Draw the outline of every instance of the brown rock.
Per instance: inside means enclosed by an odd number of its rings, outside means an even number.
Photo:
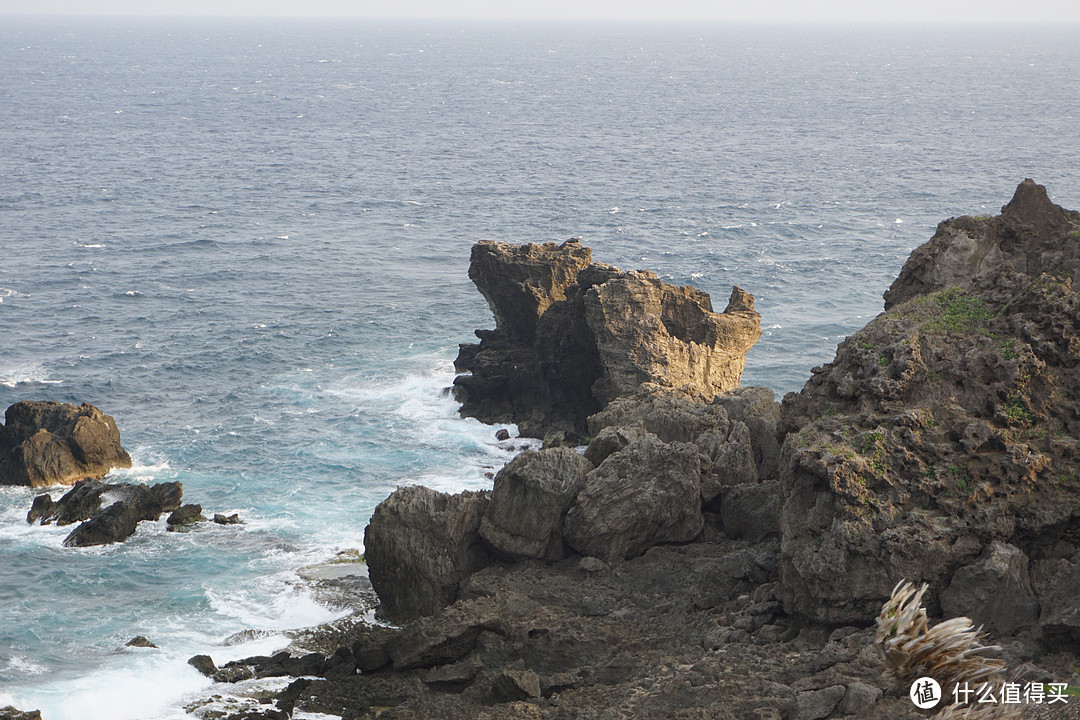
[[[685,385],[706,397],[738,387],[746,353],[760,336],[760,317],[753,309],[753,297],[735,287],[726,311],[713,313],[709,296],[695,288],[669,286],[650,272],[623,272],[609,265],[590,264],[591,251],[573,240],[563,244],[525,245],[485,242],[474,246],[470,276],[489,302],[498,327],[493,331],[477,331],[480,345],[463,345],[455,366],[465,374],[455,379],[455,395],[462,403],[461,414],[490,422],[517,422],[523,435],[544,437],[553,430],[584,432],[587,417],[615,398],[630,394],[643,382],[672,387]]]
[[[0,484],[38,486],[71,485],[81,480],[103,478],[111,469],[132,467],[130,457],[120,444],[119,432],[113,419],[95,407],[85,403],[80,406],[43,401],[23,401],[9,407],[5,416],[5,425],[0,428]]]

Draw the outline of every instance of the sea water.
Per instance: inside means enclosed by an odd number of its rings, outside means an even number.
[[[94,403],[114,416],[135,466],[111,477],[130,482],[181,481],[186,500],[246,521],[174,534],[147,522],[124,544],[82,550],[61,547],[68,529],[26,525],[33,490],[0,487],[0,704],[42,709],[46,720],[143,720],[184,717],[182,707],[210,686],[185,660],[203,651],[219,662],[284,647],[287,630],[335,619],[346,609],[320,604],[295,570],[363,544],[363,529],[375,505],[401,484],[421,483],[446,491],[483,488],[514,452],[488,426],[458,417],[448,388],[457,345],[494,321],[467,277],[469,249],[480,238],[530,243],[580,237],[597,259],[705,289],[721,310],[734,283],[754,294],[765,334],[748,356],[744,382],[792,392],[849,335],[882,310],[881,296],[911,249],[929,238],[939,220],[958,214],[995,214],[1024,176],[1046,184],[1057,203],[1080,208],[1080,51],[1073,29],[1036,27],[836,27],[45,18],[1,18],[0,26],[0,408],[25,398]],[[221,644],[242,629],[262,631],[248,644]],[[141,633],[160,649],[122,648]]]

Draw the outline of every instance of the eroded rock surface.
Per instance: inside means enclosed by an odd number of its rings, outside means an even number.
[[[1001,633],[1034,634],[1050,645],[1080,635],[1075,613],[1054,613],[1060,580],[1043,585],[1028,579],[1080,560],[1080,297],[1072,287],[1080,271],[1080,215],[1051,204],[1044,189],[1026,180],[997,218],[962,217],[943,222],[927,245],[917,248],[886,295],[887,311],[839,345],[835,361],[817,369],[801,393],[786,396],[782,410],[788,434],[782,456],[782,587],[788,610],[830,623],[866,623],[901,578],[930,583],[930,607],[970,616]]]
[[[112,468],[131,468],[131,459],[120,443],[119,433],[113,418],[86,402],[80,406],[48,401],[23,401],[12,405],[6,410],[4,426],[0,426],[0,484],[45,487],[57,485],[72,485],[83,479],[102,479]]]
[[[488,493],[466,492],[451,496],[420,486],[407,486],[399,489],[378,506],[365,532],[365,556],[372,585],[382,600],[381,613],[390,620],[403,621],[430,614],[455,601],[460,580],[488,564],[488,552],[478,533],[481,519],[489,503]]]
[[[645,382],[671,387],[687,386],[709,397],[738,387],[747,352],[760,336],[760,317],[753,308],[753,297],[736,287],[723,314],[713,312],[709,295],[693,288],[668,285],[651,272],[624,272],[610,265],[591,263],[591,250],[572,239],[562,244],[523,245],[482,241],[473,247],[470,275],[490,305],[498,327],[493,331],[476,331],[481,343],[463,345],[455,365],[462,374],[455,381],[455,395],[462,403],[461,413],[488,422],[516,422],[523,434],[541,437],[553,430],[584,432],[587,418],[615,398],[630,394]]]

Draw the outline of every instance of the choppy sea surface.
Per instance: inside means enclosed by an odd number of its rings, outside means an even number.
[[[239,513],[247,524],[174,533],[148,522],[124,545],[65,550],[66,529],[26,525],[32,490],[0,487],[0,704],[42,709],[46,720],[149,720],[184,717],[182,706],[210,685],[184,661],[202,651],[221,661],[285,646],[281,631],[333,619],[342,609],[320,605],[294,571],[361,543],[373,507],[399,484],[422,483],[446,490],[491,487],[487,474],[512,457],[486,425],[458,418],[447,388],[457,345],[494,321],[467,277],[469,247],[479,239],[536,242],[581,237],[600,261],[656,271],[668,282],[698,285],[721,310],[734,283],[755,295],[766,333],[748,357],[744,383],[795,391],[841,340],[882,310],[881,295],[909,253],[949,215],[995,214],[1025,176],[1046,184],[1057,203],[1080,208],[1080,51],[1074,27],[843,27],[16,18],[5,16],[0,28],[0,409],[25,398],[94,403],[115,417],[136,467],[115,477],[138,482],[182,481],[186,497],[213,512]],[[226,636],[247,629],[272,631],[252,645],[220,646]],[[158,643],[160,650],[118,649],[139,633]]]

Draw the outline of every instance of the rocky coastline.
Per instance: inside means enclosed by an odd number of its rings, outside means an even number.
[[[492,491],[449,495],[418,487],[400,488],[378,507],[366,532],[367,562],[382,618],[397,625],[360,623],[322,635],[323,653],[289,659],[311,665],[268,705],[232,718],[286,718],[299,709],[346,718],[637,718],[801,720],[926,717],[884,663],[878,616],[901,580],[923,583],[929,623],[964,615],[983,628],[1012,681],[1080,686],[1080,306],[1080,214],[1051,204],[1044,188],[1026,179],[998,217],[948,219],[911,257],[886,294],[886,311],[841,344],[832,363],[814,369],[804,389],[777,402],[767,388],[740,388],[682,368],[708,357],[727,357],[736,368],[759,331],[751,297],[736,288],[728,308],[738,330],[719,343],[726,321],[697,290],[672,289],[650,275],[597,265],[578,242],[519,247],[483,242],[474,249],[471,276],[491,306],[498,326],[461,350],[457,387],[464,414],[522,425],[526,433],[547,438],[543,450],[523,452],[496,474]],[[980,718],[1080,718],[1080,697],[1067,702],[961,708]],[[605,348],[602,333],[634,323],[619,358],[646,358],[636,384]],[[245,674],[283,673],[285,657],[237,662]],[[605,306],[603,326],[596,311],[620,287],[623,306]],[[713,328],[696,335],[671,319]],[[316,631],[292,655],[318,646]]]
[[[377,507],[365,534],[366,576],[316,574],[326,591],[367,611],[377,601],[379,623],[354,617],[301,635],[288,651],[217,665],[211,656],[193,657],[190,664],[217,682],[239,687],[271,677],[284,680],[237,711],[194,702],[188,712],[204,720],[281,720],[309,712],[350,719],[545,720],[649,718],[683,720],[852,720],[1080,718],[1080,364],[1080,214],[1053,205],[1044,188],[1026,179],[999,216],[946,219],[930,241],[916,249],[885,295],[885,311],[838,346],[835,360],[813,370],[804,388],[776,402],[771,389],[738,386],[746,353],[761,334],[752,296],[736,287],[723,314],[701,290],[670,286],[651,273],[597,264],[580,241],[519,246],[484,241],[474,246],[470,275],[492,309],[497,329],[476,331],[480,342],[461,346],[455,392],[465,416],[518,425],[523,435],[544,438],[543,449],[521,452],[494,476],[492,491],[448,494],[417,486],[401,487]],[[905,580],[921,586],[922,629],[963,615],[985,631],[994,670],[1016,684],[1062,687],[1061,701],[918,710],[909,698],[907,676],[881,619]]]

